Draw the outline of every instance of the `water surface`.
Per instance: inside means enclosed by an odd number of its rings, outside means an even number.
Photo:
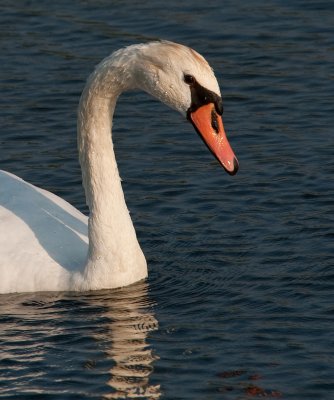
[[[79,96],[88,75],[100,60],[121,46],[161,38],[182,42],[201,52],[214,68],[222,87],[225,127],[240,164],[240,171],[234,178],[227,175],[208,152],[190,125],[182,117],[143,93],[126,93],[117,106],[114,127],[115,146],[127,202],[149,265],[149,277],[147,282],[114,291],[78,294],[64,293],[4,295],[0,297],[0,397],[8,399],[99,399],[103,398],[182,399],[245,399],[261,397],[305,400],[332,399],[334,395],[333,290],[334,221],[333,212],[333,172],[334,15],[332,2],[328,1],[219,1],[164,2],[134,1],[5,1],[1,3],[0,23],[1,59],[1,130],[0,167],[65,198],[81,210],[87,213],[76,151],[76,112]]]

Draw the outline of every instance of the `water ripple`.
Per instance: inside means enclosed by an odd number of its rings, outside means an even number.
[[[43,294],[2,296],[1,333],[2,348],[1,359],[1,368],[6,371],[1,377],[1,395],[22,398],[28,396],[46,396],[76,393],[82,393],[80,388],[83,384],[87,391],[87,383],[91,381],[90,385],[97,396],[108,398],[145,398],[149,392],[151,399],[160,397],[159,386],[150,384],[149,377],[153,370],[152,364],[157,358],[150,347],[146,342],[147,336],[159,327],[152,311],[152,302],[148,297],[146,284],[140,283],[124,289],[83,294]],[[92,374],[96,379],[91,379]]]
[[[76,113],[79,96],[88,75],[99,60],[120,46],[162,37],[190,45],[205,55],[215,70],[222,87],[225,129],[240,162],[240,171],[233,179],[223,172],[184,119],[143,93],[125,93],[118,102],[114,125],[115,148],[127,201],[149,268],[149,281],[126,289],[79,294],[29,294],[1,296],[0,307],[1,340],[0,371],[0,396],[4,398],[31,399],[85,399],[117,398],[212,399],[286,398],[309,400],[333,397],[333,272],[333,137],[333,17],[331,1],[243,1],[169,2],[167,7],[161,2],[92,0],[21,2],[3,0],[1,16],[1,142],[1,167],[60,195],[86,212],[76,147]]]

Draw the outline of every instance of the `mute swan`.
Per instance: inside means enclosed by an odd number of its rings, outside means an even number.
[[[118,96],[125,90],[142,89],[185,116],[193,125],[211,151],[229,174],[236,174],[238,167],[238,162],[226,138],[221,116],[223,109],[219,86],[212,70],[203,57],[189,47],[166,41],[128,46],[115,52],[101,62],[89,78],[80,99],[78,115],[78,147],[86,198],[90,213],[88,218],[58,196],[36,187],[5,171],[0,172],[0,293],[18,292],[90,290],[125,286],[147,277],[146,261],[138,242],[124,198],[114,153],[111,133],[113,113]]]

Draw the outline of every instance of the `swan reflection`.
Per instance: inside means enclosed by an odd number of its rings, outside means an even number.
[[[151,400],[161,398],[160,385],[151,383],[154,361],[158,358],[147,342],[148,334],[157,329],[158,325],[152,310],[153,305],[148,295],[148,287],[146,283],[141,282],[121,289],[82,293],[48,293],[16,294],[0,296],[0,339],[1,343],[0,366],[0,395],[22,398],[26,396],[42,395],[46,397],[56,395],[60,398],[75,396],[89,397],[93,395],[106,399],[140,399]]]
[[[148,297],[148,288],[146,283],[142,282],[130,286],[110,292],[107,303],[104,295],[99,296],[94,296],[94,303],[99,304],[106,309],[103,315],[110,320],[110,324],[106,333],[99,335],[98,339],[104,342],[110,342],[110,347],[104,352],[113,360],[114,364],[110,371],[110,377],[108,384],[114,391],[104,397],[107,399],[125,399],[129,398],[156,399],[160,398],[160,385],[152,385],[150,382],[150,377],[153,371],[153,363],[158,357],[154,353],[146,341],[148,333],[158,329],[158,323],[152,312],[152,304]]]

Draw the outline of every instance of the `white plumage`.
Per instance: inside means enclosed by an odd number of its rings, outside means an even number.
[[[61,198],[34,186],[7,172],[0,171],[0,293],[42,291],[87,290],[118,287],[130,284],[148,276],[145,258],[138,243],[133,225],[126,206],[112,144],[112,118],[117,98],[123,91],[134,88],[142,89],[185,115],[191,104],[190,88],[184,81],[184,73],[192,74],[201,85],[220,96],[218,84],[211,69],[201,55],[186,47],[170,42],[153,42],[148,44],[136,45],[119,50],[101,62],[90,77],[81,97],[78,115],[78,147],[87,201],[90,211],[89,219]]]

